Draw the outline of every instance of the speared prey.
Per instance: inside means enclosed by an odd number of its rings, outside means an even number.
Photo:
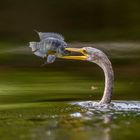
[[[68,47],[67,43],[64,41],[64,37],[62,35],[55,33],[49,33],[37,32],[39,36],[40,40],[40,42],[30,42],[30,43],[29,47],[33,50],[32,51],[35,55],[46,59],[45,63],[42,65],[45,65],[49,63],[53,63],[55,61],[56,57],[61,56],[65,56],[70,54],[70,52],[65,50],[66,47]]]

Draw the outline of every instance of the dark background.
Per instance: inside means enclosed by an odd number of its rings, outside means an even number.
[[[33,30],[35,29],[39,31],[46,32],[50,31],[53,32],[58,32],[64,35],[68,41],[94,41],[119,40],[128,41],[126,40],[136,41],[140,41],[140,0],[101,0],[103,1],[95,0],[38,0],[0,0],[0,41],[8,41],[19,42],[23,43],[29,40],[33,40],[37,38]]]

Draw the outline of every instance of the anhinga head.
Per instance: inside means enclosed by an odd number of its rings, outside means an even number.
[[[75,55],[59,56],[61,57],[57,56],[60,58],[66,59],[81,60],[85,60],[95,63],[100,66],[107,60],[108,60],[105,54],[101,51],[95,48],[89,47],[85,47],[81,48],[65,48],[66,51],[71,52],[68,54],[72,54],[72,52],[75,52],[80,54],[82,55],[77,55],[73,56]]]
[[[104,54],[101,50],[91,47],[85,47],[81,48],[65,48],[65,50],[69,52],[69,55],[68,55],[66,56],[59,56],[61,57],[57,56],[60,58],[66,59],[81,60],[85,60],[91,62],[92,62],[98,65],[104,70],[108,68],[112,67],[110,60],[108,58],[105,53]],[[75,52],[81,54],[81,55],[76,56],[78,55],[73,56],[75,55],[71,55],[70,54],[72,54],[72,52]]]

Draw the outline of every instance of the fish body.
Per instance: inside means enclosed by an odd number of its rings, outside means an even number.
[[[65,39],[60,35],[56,33],[46,33],[38,32],[38,34],[40,38],[40,42],[30,42],[30,45],[29,46],[32,50],[35,55],[43,58],[47,58],[47,63],[53,63],[58,55],[59,56],[69,55],[69,52],[64,49],[67,47],[67,43],[63,40]]]

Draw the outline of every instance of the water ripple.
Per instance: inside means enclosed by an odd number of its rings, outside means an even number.
[[[106,111],[112,111],[110,110],[115,111],[135,111],[140,112],[140,101],[123,101],[117,100],[119,101],[112,101],[111,104],[105,104],[101,105],[97,102],[93,101],[77,102],[73,102],[72,104],[78,105],[82,107],[86,108],[90,110]]]

